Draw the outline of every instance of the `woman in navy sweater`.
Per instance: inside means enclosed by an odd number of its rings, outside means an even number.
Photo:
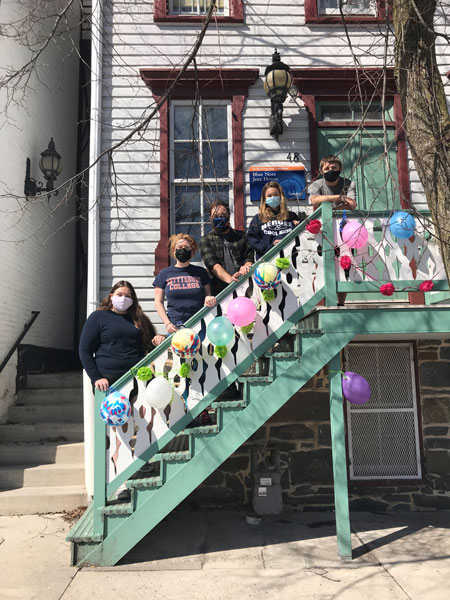
[[[259,213],[251,221],[247,234],[248,241],[251,247],[255,250],[257,259],[261,258],[271,247],[283,238],[297,225],[307,216],[302,212],[300,217],[295,213],[287,209],[286,198],[282,187],[276,182],[272,181],[265,184],[262,190]]]
[[[155,335],[155,330],[149,319],[143,312],[140,306],[133,286],[127,281],[122,280],[114,285],[97,310],[89,316],[82,330],[79,348],[79,354],[83,367],[92,381],[94,387],[101,391],[106,391],[110,385],[124,374],[157,345],[164,340],[165,336]]]

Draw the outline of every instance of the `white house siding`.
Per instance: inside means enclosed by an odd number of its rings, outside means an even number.
[[[114,161],[118,198],[107,197],[111,191],[107,165],[103,164],[104,190],[101,219],[101,296],[106,293],[113,281],[125,277],[130,279],[136,287],[144,309],[157,324],[151,285],[153,279],[154,253],[159,237],[159,167],[158,120],[157,116],[151,123],[142,139],[133,141],[116,153]],[[141,68],[180,68],[196,39],[201,25],[174,24],[154,24],[152,4],[145,2],[122,2],[111,0],[105,8],[106,29],[103,60],[103,149],[125,137],[143,115],[148,115],[154,106],[151,93],[138,76]],[[293,68],[355,66],[343,27],[331,25],[305,25],[303,4],[277,0],[262,2],[248,0],[244,5],[245,24],[211,24],[197,58],[198,68],[222,67],[259,68],[262,75],[266,66],[270,64],[274,47],[279,49],[283,61]],[[297,105],[291,98],[286,101],[284,111],[285,131],[277,142],[268,133],[269,104],[261,77],[250,89],[243,116],[246,214],[247,222],[256,213],[257,207],[249,202],[249,168],[253,165],[286,165],[288,152],[298,151],[309,175],[311,163],[307,114],[300,100]],[[348,26],[354,53],[365,66],[380,66],[383,62],[383,45],[376,26],[354,26]],[[424,207],[423,193],[410,161],[412,201],[419,207]],[[448,69],[449,56],[440,59],[443,76]],[[439,40],[440,54],[444,52],[444,40]]]
[[[47,201],[45,194],[37,201],[26,201],[23,191],[27,156],[31,159],[31,176],[45,182],[38,165],[41,153],[53,136],[58,151],[62,157],[64,170],[55,184],[60,184],[75,173],[76,158],[78,83],[78,59],[74,48],[79,40],[76,29],[72,38],[56,39],[40,59],[39,80],[32,76],[27,95],[18,106],[10,105],[7,118],[1,113],[0,176],[1,212],[0,221],[0,280],[2,284],[2,318],[0,322],[0,360],[4,357],[34,309],[41,312],[22,343],[71,350],[73,343],[74,285],[75,254],[74,225],[69,223],[75,213],[73,200],[56,209],[64,193]],[[14,398],[17,358],[14,354],[0,377],[0,422],[5,421],[7,408]],[[27,57],[23,49],[12,41],[2,37],[0,44],[3,67],[8,56],[8,63],[18,66],[24,63]],[[10,22],[11,6],[19,4],[3,1],[0,6],[0,23]],[[79,22],[78,14],[71,13],[70,20],[72,27]],[[0,107],[5,108],[5,94],[3,90],[0,94]]]

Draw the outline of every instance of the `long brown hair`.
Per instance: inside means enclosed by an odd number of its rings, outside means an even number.
[[[259,216],[262,223],[266,223],[275,219],[283,221],[288,219],[289,213],[286,203],[286,197],[283,188],[278,182],[272,181],[266,183],[262,189],[260,206],[259,211]],[[273,188],[279,190],[280,200],[280,210],[278,213],[274,213],[266,203],[265,198],[266,189]]]
[[[111,297],[118,288],[123,287],[129,288],[133,302],[127,313],[131,318],[136,327],[142,331],[143,345],[144,351],[148,352],[153,348],[152,339],[156,334],[155,330],[149,318],[145,314],[139,304],[135,290],[132,284],[125,280],[121,280],[112,287],[107,297],[102,300],[98,310],[112,310],[113,307]]]

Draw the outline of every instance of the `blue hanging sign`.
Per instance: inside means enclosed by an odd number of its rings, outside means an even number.
[[[260,203],[262,189],[265,184],[270,181],[277,181],[283,189],[286,197],[289,201],[306,199],[305,170],[304,166],[296,165],[297,166],[263,167],[250,167],[250,201]]]

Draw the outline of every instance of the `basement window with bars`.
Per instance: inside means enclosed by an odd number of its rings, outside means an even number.
[[[371,399],[365,405],[353,405],[347,402],[347,424],[350,470],[350,480],[371,480],[422,479],[421,469],[413,345],[408,343],[401,344],[350,344],[345,351],[345,370],[358,373],[367,379],[372,389]]]

